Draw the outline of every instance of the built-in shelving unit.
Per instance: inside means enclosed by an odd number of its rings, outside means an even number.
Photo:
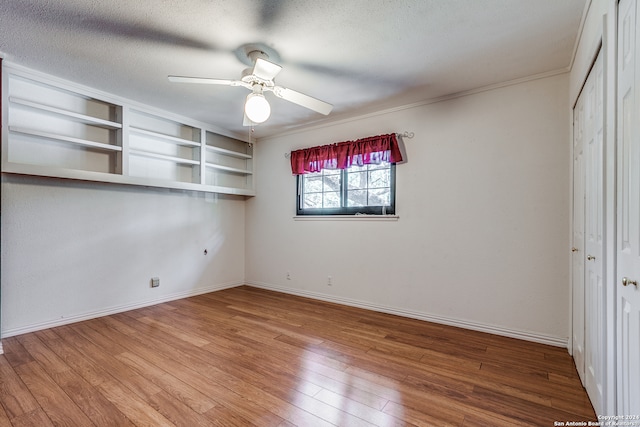
[[[196,127],[138,110],[131,109],[129,125],[129,175],[167,181],[183,182],[197,184],[201,183],[200,159],[201,143],[201,129]]]
[[[20,67],[5,64],[3,75],[3,115],[8,131],[3,133],[2,150],[2,172],[158,187],[162,187],[250,196],[254,195],[252,151],[250,144],[204,124],[82,87]]]
[[[206,132],[204,144],[205,174],[205,185],[240,186],[253,188],[253,174],[252,161],[253,157],[252,148],[247,144],[240,143],[241,141],[210,132]]]

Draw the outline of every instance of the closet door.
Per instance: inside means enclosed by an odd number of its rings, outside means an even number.
[[[573,355],[577,370],[596,410],[601,413],[603,398],[604,372],[604,319],[603,253],[603,141],[604,119],[603,86],[603,67],[602,54],[598,54],[574,109],[573,180],[573,247],[572,264],[573,278],[572,287],[573,328],[572,335]]]
[[[619,5],[618,28],[618,76],[617,181],[617,261],[616,306],[617,328],[617,411],[619,415],[640,415],[640,208],[640,126],[638,102],[640,98],[640,88],[637,81],[640,76],[638,54],[640,46],[636,29],[637,19],[637,5],[635,0],[622,0]]]
[[[584,272],[585,248],[584,230],[585,226],[585,162],[583,137],[584,137],[583,125],[584,117],[584,100],[581,95],[574,109],[573,173],[573,206],[572,257],[572,353],[576,367],[582,382],[584,385],[585,309],[585,276]]]
[[[604,121],[603,84],[603,68],[602,53],[599,53],[588,78],[584,91],[585,101],[584,139],[586,160],[585,177],[585,286],[585,355],[584,384],[596,412],[603,414],[604,360],[605,350],[604,346],[605,298],[603,262],[604,251],[603,192],[603,143]]]

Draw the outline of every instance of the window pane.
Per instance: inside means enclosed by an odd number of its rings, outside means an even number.
[[[340,174],[337,175],[333,174],[331,175],[325,175],[323,178],[324,187],[323,187],[322,191],[326,192],[329,191],[340,191],[340,184],[341,178]]]
[[[368,170],[384,169],[388,169],[390,167],[390,163],[384,162],[379,163],[381,164],[372,164],[368,165]]]
[[[390,206],[390,188],[384,188],[382,189],[372,189],[368,191],[368,198],[369,206]]]
[[[359,166],[355,165],[353,165],[347,170],[350,172],[354,172],[365,171],[368,169],[368,165]]]
[[[374,170],[369,172],[369,188],[373,188],[390,187],[390,169],[380,169],[378,170]]]
[[[367,190],[353,190],[348,192],[347,199],[347,206],[354,207],[367,206]]]
[[[303,178],[304,182],[304,190],[303,188],[304,193],[322,192],[322,176],[314,174],[315,176],[308,175]]]
[[[353,172],[349,171],[348,178],[348,190],[357,189],[367,189],[367,173],[365,172],[351,173]]]
[[[303,205],[303,209],[309,209],[322,208],[322,193],[313,193],[309,194],[305,194],[304,197]]]
[[[340,197],[340,193],[338,192],[327,192],[323,193],[323,203],[322,207],[325,208],[338,208],[341,206]]]

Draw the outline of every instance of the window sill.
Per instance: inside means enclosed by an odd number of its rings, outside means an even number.
[[[352,220],[359,221],[399,221],[399,215],[368,215],[364,214],[362,215],[300,215],[292,217],[296,221],[348,221]]]

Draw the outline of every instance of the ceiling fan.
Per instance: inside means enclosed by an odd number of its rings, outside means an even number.
[[[270,117],[270,105],[264,96],[264,92],[273,92],[276,96],[327,116],[332,109],[332,105],[310,96],[275,84],[274,79],[283,67],[268,60],[269,55],[262,50],[253,50],[246,53],[249,61],[253,64],[253,68],[244,69],[240,80],[191,77],[169,75],[169,82],[222,85],[231,86],[241,86],[253,91],[247,97],[245,103],[244,126],[250,126],[262,123]]]

